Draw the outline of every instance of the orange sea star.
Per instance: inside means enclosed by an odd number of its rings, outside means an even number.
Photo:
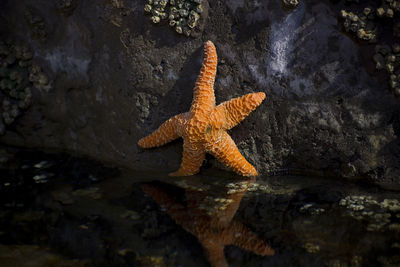
[[[175,116],[166,121],[155,131],[151,134],[139,140],[138,145],[143,148],[148,148],[161,146],[179,137],[184,138],[183,155],[182,162],[180,167],[177,171],[170,174],[170,176],[187,176],[192,175],[198,172],[205,157],[206,152],[211,154],[223,163],[239,174],[245,176],[254,176],[258,175],[256,170],[240,153],[234,142],[228,134],[227,131],[239,123],[265,99],[265,92],[252,93],[224,102],[216,106],[213,86],[217,69],[217,55],[215,45],[210,41],[206,41],[204,50],[205,55],[203,64],[194,89],[194,96],[190,111]]]
[[[247,227],[239,221],[232,220],[247,189],[256,180],[252,180],[246,181],[245,187],[239,191],[231,194],[219,195],[219,199],[230,200],[229,204],[223,208],[214,207],[204,208],[202,204],[209,198],[213,199],[208,191],[204,192],[188,189],[185,190],[186,199],[185,204],[178,201],[168,193],[158,186],[150,184],[146,184],[142,185],[143,191],[150,195],[171,217],[176,223],[180,225],[187,231],[197,237],[204,250],[206,256],[212,267],[227,267],[228,265],[224,253],[224,247],[230,245],[234,245],[254,253],[261,256],[272,256],[275,252],[270,246]],[[211,208],[211,214],[209,214],[209,208]]]

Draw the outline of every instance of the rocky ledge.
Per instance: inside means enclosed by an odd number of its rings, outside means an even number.
[[[372,59],[376,47],[368,41],[358,40],[346,32],[340,10],[361,14],[368,3],[359,4],[352,1],[301,1],[293,8],[287,8],[281,0],[237,1],[159,1],[103,0],[92,2],[73,0],[43,1],[6,1],[0,3],[1,46],[7,49],[0,51],[1,68],[0,99],[3,125],[0,143],[25,147],[68,151],[142,171],[154,169],[169,171],[177,169],[181,159],[182,143],[178,141],[165,147],[144,152],[137,147],[137,140],[151,132],[169,117],[188,110],[192,99],[192,89],[202,61],[202,49],[204,41],[211,40],[216,44],[219,60],[215,89],[217,103],[254,91],[265,91],[267,100],[241,124],[231,131],[231,135],[246,158],[263,174],[282,172],[293,174],[344,177],[351,179],[366,179],[376,184],[394,189],[400,189],[400,104],[388,82],[388,74],[378,72]],[[192,34],[180,34],[166,23],[153,23],[144,7],[150,4],[153,8],[174,6],[173,18],[164,19],[185,25],[190,22],[187,17],[196,6],[195,23],[189,24]],[[376,31],[383,30],[383,35],[376,34],[374,41],[393,45],[397,37],[387,38],[383,25],[396,24],[396,11],[388,24],[385,16],[378,17]],[[215,159],[208,157],[204,168],[221,168]],[[351,27],[351,16],[346,18],[347,26]],[[165,16],[153,12],[151,16]]]

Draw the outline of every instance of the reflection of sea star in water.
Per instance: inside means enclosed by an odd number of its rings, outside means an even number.
[[[180,168],[170,176],[187,176],[192,175],[198,172],[207,152],[213,155],[220,161],[232,169],[239,174],[245,176],[256,176],[258,171],[242,156],[234,142],[228,134],[227,131],[235,126],[239,123],[264,100],[265,96],[264,92],[252,93],[224,102],[215,107],[215,99],[213,86],[217,69],[217,54],[214,44],[209,40],[205,45],[205,55],[204,62],[202,67],[194,89],[194,95],[192,105],[190,111],[174,116],[162,124],[158,129],[148,136],[140,139],[138,143],[140,147],[145,148],[157,147],[165,144],[179,137],[184,139],[184,146],[182,162]]]
[[[234,245],[262,256],[269,255],[274,255],[274,251],[269,245],[243,224],[232,219],[238,208],[241,200],[248,188],[255,180],[251,180],[245,189],[226,197],[232,200],[226,208],[217,212],[213,212],[212,216],[207,215],[206,211],[200,207],[202,202],[206,198],[206,194],[202,192],[187,189],[186,194],[187,204],[184,205],[176,200],[166,192],[157,186],[149,184],[142,185],[143,191],[150,195],[174,220],[177,224],[181,225],[184,229],[197,237],[201,244],[209,261],[212,266],[228,266],[226,260],[223,249],[227,245]]]

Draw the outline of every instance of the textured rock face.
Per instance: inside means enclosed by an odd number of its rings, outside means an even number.
[[[34,54],[32,61],[40,66],[52,82],[52,88],[47,91],[33,88],[31,106],[7,128],[0,142],[14,145],[71,151],[134,169],[165,169],[166,173],[177,168],[181,159],[181,142],[144,152],[137,147],[137,140],[156,129],[163,121],[176,114],[187,111],[190,106],[194,83],[200,68],[204,40],[211,40],[216,44],[219,60],[215,89],[217,103],[254,91],[267,92],[267,100],[241,124],[231,131],[231,135],[246,158],[262,173],[266,174],[281,169],[288,169],[289,173],[303,173],[354,178],[367,178],[381,185],[400,188],[400,101],[393,96],[385,83],[380,82],[368,69],[363,57],[363,49],[343,33],[338,18],[341,3],[333,4],[329,1],[301,1],[293,11],[284,9],[280,0],[268,1],[209,1],[201,34],[195,37],[187,37],[177,34],[166,25],[153,25],[143,10],[146,1],[117,0],[87,1],[36,1],[1,1],[1,35],[3,40],[10,38],[29,45]],[[210,165],[219,165],[214,159]]]

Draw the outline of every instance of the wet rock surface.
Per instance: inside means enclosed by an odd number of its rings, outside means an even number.
[[[388,191],[362,183],[350,183],[343,179],[325,179],[300,176],[261,177],[257,179],[246,179],[221,171],[217,173],[207,170],[203,174],[177,180],[170,178],[161,172],[136,172],[103,165],[97,162],[54,152],[42,152],[6,147],[1,147],[2,163],[0,171],[2,177],[8,177],[0,183],[0,258],[2,262],[22,266],[218,266],[224,263],[233,266],[393,266],[399,265],[400,241],[400,196],[398,192]],[[219,243],[222,239],[226,244],[219,262],[212,257],[222,247],[206,245]],[[46,181],[37,182],[34,177],[43,172],[52,173]],[[261,245],[271,247],[275,252],[273,256],[262,255]],[[227,237],[240,238],[235,242],[229,244]]]
[[[0,138],[2,143],[35,148],[56,149],[76,153],[137,170],[151,170],[156,168],[167,173],[179,166],[182,150],[180,141],[161,148],[143,151],[136,146],[137,140],[154,130],[164,121],[173,115],[187,111],[191,103],[193,86],[201,65],[203,41],[211,40],[216,44],[219,62],[215,88],[217,103],[254,91],[265,91],[268,99],[240,125],[231,130],[231,134],[243,154],[263,174],[271,174],[283,169],[292,174],[366,179],[382,186],[395,189],[400,189],[400,103],[390,90],[387,77],[381,81],[373,66],[371,47],[368,43],[359,43],[345,33],[339,12],[351,5],[351,12],[362,13],[365,7],[352,2],[300,1],[294,9],[285,9],[281,0],[267,1],[208,1],[207,16],[198,35],[189,37],[170,30],[168,26],[154,25],[144,9],[148,1],[104,0],[93,2],[36,0],[32,1],[1,1],[1,38],[11,38],[29,46],[33,53],[32,63],[40,65],[40,73],[46,73],[46,81],[38,80],[33,83],[39,84],[51,81],[51,90],[33,87],[31,106],[11,124]],[[220,165],[210,156],[203,170],[210,168],[216,170]]]

